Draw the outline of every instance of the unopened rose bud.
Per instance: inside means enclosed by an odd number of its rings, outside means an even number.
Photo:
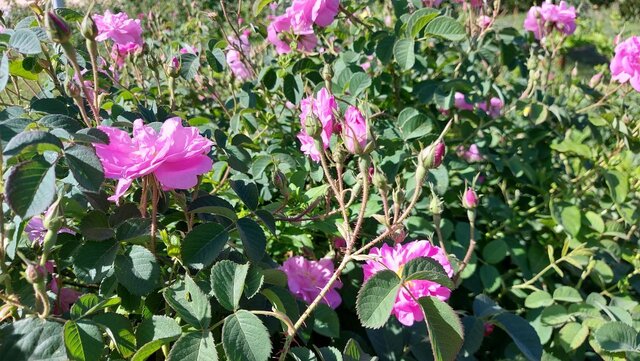
[[[574,78],[578,76],[578,70],[577,65],[572,69],[571,74],[572,78]]]
[[[372,178],[372,182],[375,188],[380,189],[380,190],[385,191],[388,189],[388,185],[386,177],[381,171],[375,171],[375,172]]]
[[[47,272],[45,268],[39,265],[35,264],[29,264],[26,269],[25,273],[25,277],[28,282],[32,284],[38,283],[44,280],[47,274]]]
[[[442,208],[443,202],[436,194],[432,192],[432,196],[430,201],[429,208],[430,212],[434,215],[438,215],[442,214]]]
[[[181,67],[181,63],[178,57],[173,56],[171,60],[167,67],[167,72],[171,78],[177,78],[179,75]]]
[[[284,194],[288,192],[288,184],[287,180],[285,176],[282,172],[278,171],[276,171],[273,175],[273,183],[280,192]]]
[[[494,330],[495,326],[493,324],[489,323],[484,323],[484,337],[486,337],[492,334]]]
[[[71,36],[71,30],[68,24],[60,17],[53,12],[48,12],[45,17],[45,27],[50,39],[56,43],[63,44],[68,42]]]
[[[68,78],[64,85],[67,93],[70,97],[75,99],[81,96],[81,90],[78,84],[74,81]]]
[[[322,131],[322,125],[318,119],[314,116],[313,115],[309,115],[305,120],[304,125],[305,123],[305,132],[310,136],[315,139],[317,139],[320,135]]]
[[[96,37],[98,34],[98,29],[96,24],[92,17],[91,17],[89,13],[88,12],[85,16],[81,25],[81,33],[85,39],[89,40],[94,41]]]
[[[325,81],[325,82],[330,84],[333,77],[333,70],[331,65],[329,64],[325,64],[322,71],[322,76]]]
[[[405,194],[403,190],[401,189],[397,189],[393,194],[393,199],[394,203],[399,205],[403,204],[403,203],[405,199]]]
[[[594,88],[599,85],[601,81],[603,76],[603,72],[601,72],[596,74],[590,79],[589,86],[592,88]]]
[[[425,149],[421,151],[420,156],[422,162],[427,169],[433,169],[437,168],[441,165],[445,155],[446,151],[446,147],[444,141],[440,141],[431,145]]]
[[[475,209],[478,205],[479,199],[477,194],[473,188],[469,187],[465,192],[463,195],[462,199],[462,203],[463,207],[469,210],[471,210]]]

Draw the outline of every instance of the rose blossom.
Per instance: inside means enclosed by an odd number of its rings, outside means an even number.
[[[569,7],[565,1],[561,1],[559,5],[555,5],[548,0],[540,6],[535,6],[531,7],[524,22],[524,28],[529,31],[533,32],[536,39],[540,40],[547,36],[555,29],[567,35],[573,34],[576,29],[576,11],[574,6]]]
[[[459,92],[456,92],[454,96],[454,105],[457,109],[462,110],[473,110],[474,108],[473,104],[467,102],[465,98],[465,95]]]
[[[503,101],[499,98],[493,97],[487,102],[479,103],[478,108],[482,110],[493,118],[499,117],[502,109],[504,105]]]
[[[312,23],[305,20],[299,14],[295,14],[291,8],[288,8],[286,13],[275,18],[267,28],[267,40],[276,46],[276,51],[280,54],[285,54],[291,51],[290,43],[294,40],[287,35],[292,34],[297,38],[298,49],[304,51],[312,51],[317,44],[317,38],[313,30]]]
[[[355,154],[361,153],[366,148],[368,141],[368,132],[366,120],[358,108],[353,106],[349,106],[345,113],[344,120],[345,120],[342,132],[342,136],[346,147],[349,152]]]
[[[490,17],[485,15],[481,15],[483,16],[478,17],[476,24],[482,29],[486,29],[490,27],[492,25],[493,19]]]
[[[44,242],[44,238],[47,232],[47,229],[44,225],[44,218],[54,209],[50,208],[43,216],[36,216],[31,218],[25,227],[24,231],[27,235],[27,237],[31,242],[41,244]],[[62,233],[66,233],[74,235],[76,234],[73,230],[63,227],[58,230],[58,234]]]
[[[335,129],[334,111],[337,111],[338,107],[334,97],[326,88],[322,88],[315,97],[311,96],[302,100],[301,107],[300,121],[303,129],[298,135],[301,144],[301,151],[310,156],[313,161],[320,162],[320,153],[315,144],[315,139],[306,132],[306,122],[309,117],[313,117],[320,122],[322,128],[320,135],[324,149],[328,148],[330,144],[330,139]]]
[[[240,80],[245,80],[251,78],[251,73],[244,61],[243,55],[239,52],[241,51],[245,56],[249,54],[250,50],[249,36],[249,32],[245,31],[238,40],[234,37],[228,37],[229,46],[227,47],[226,60],[233,74]]]
[[[301,256],[294,256],[285,261],[280,268],[287,276],[289,290],[298,298],[310,303],[319,295],[321,290],[326,286],[334,271],[334,265],[330,259],[323,259],[316,261],[308,260]],[[338,307],[341,303],[341,298],[337,290],[342,287],[342,283],[337,279],[333,284],[322,300],[322,302],[334,309]]]
[[[56,315],[61,315],[69,311],[71,306],[82,294],[82,293],[74,289],[66,287],[62,287],[62,280],[54,273],[56,265],[54,261],[47,261],[45,265],[47,272],[52,275],[52,280],[48,283],[47,288],[56,295],[56,299],[54,303],[53,314]]]
[[[114,42],[111,53],[111,56],[119,67],[124,66],[124,60],[127,55],[133,54],[141,51],[143,44],[142,33],[143,31],[139,19],[130,19],[126,13],[120,13],[114,14],[107,10],[104,15],[94,15],[93,18],[98,29],[98,35],[95,40],[101,42],[110,39]]]
[[[117,128],[105,126],[97,127],[108,135],[110,141],[109,145],[95,144],[96,152],[102,163],[106,177],[118,180],[115,194],[108,199],[117,202],[130,186],[134,179],[147,175],[153,174],[162,186],[164,190],[193,188],[197,183],[198,176],[209,171],[212,166],[212,161],[207,155],[211,149],[212,142],[199,134],[198,129],[194,127],[183,127],[181,118],[176,117],[165,120],[158,134],[153,128],[145,125],[141,119],[134,121],[133,138],[126,132]]]
[[[314,23],[321,27],[326,27],[332,23],[339,10],[340,0],[294,0],[290,8],[307,23]]]
[[[483,156],[478,147],[476,144],[472,144],[468,149],[469,150],[465,150],[463,146],[462,151],[462,156],[467,162],[472,163],[479,162],[483,160]]]
[[[422,240],[407,243],[403,245],[399,243],[392,247],[386,244],[379,248],[375,247],[371,249],[369,256],[374,256],[378,259],[369,260],[363,265],[364,277],[365,282],[377,272],[388,269],[401,275],[405,264],[411,260],[422,257],[432,258],[441,264],[449,277],[453,276],[453,270],[444,251],[438,247],[433,245],[428,241]],[[416,322],[422,321],[424,317],[421,306],[410,296],[412,295],[417,299],[428,296],[435,297],[443,301],[447,300],[451,294],[451,290],[437,283],[426,280],[414,280],[406,283],[408,290],[402,287],[397,296],[392,312],[401,324],[411,326]]]
[[[640,92],[640,37],[634,36],[619,43],[615,49],[615,55],[611,62],[610,67],[613,79],[621,83],[629,82],[634,89]]]

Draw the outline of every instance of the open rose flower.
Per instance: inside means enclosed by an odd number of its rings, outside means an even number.
[[[401,274],[405,264],[411,260],[422,257],[432,258],[441,264],[449,277],[453,277],[453,270],[444,251],[438,247],[433,245],[427,240],[409,242],[405,244],[397,244],[393,247],[386,244],[379,248],[372,248],[369,255],[376,258],[366,262],[363,266],[365,282],[378,272],[384,270],[390,270]],[[422,321],[424,317],[421,306],[412,297],[418,298],[429,296],[436,297],[443,301],[447,300],[451,294],[451,290],[435,282],[424,280],[407,281],[407,289],[401,288],[397,296],[392,312],[399,322],[406,326],[411,326],[416,322]]]
[[[636,91],[640,92],[640,37],[634,36],[621,42],[615,47],[615,55],[611,62],[610,67],[613,80],[623,83],[629,82]]]
[[[334,97],[325,87],[318,92],[315,98],[311,96],[302,100],[301,105],[301,110],[300,119],[303,130],[297,135],[301,143],[301,151],[310,156],[316,162],[320,162],[320,153],[315,144],[315,139],[306,132],[305,125],[309,117],[313,117],[321,123],[321,131],[320,135],[324,149],[329,147],[331,137],[335,130],[335,125],[334,112],[337,111],[338,107]]]
[[[301,256],[294,256],[285,261],[280,268],[287,276],[288,280],[288,288],[294,295],[305,302],[310,303],[319,295],[321,290],[326,286],[334,271],[334,265],[330,259],[323,259],[316,261],[308,260]],[[341,298],[337,290],[342,287],[341,281],[335,281],[332,286],[323,299],[322,302],[335,309],[341,304]]]
[[[211,149],[212,142],[199,134],[198,129],[194,127],[183,127],[181,119],[174,116],[163,123],[159,133],[139,119],[134,122],[133,137],[126,132],[117,128],[105,126],[97,127],[108,135],[110,141],[108,145],[96,144],[96,152],[102,163],[106,177],[118,180],[115,194],[109,199],[117,202],[130,186],[134,179],[148,175],[153,174],[164,190],[193,188],[197,183],[198,176],[210,171],[212,167],[212,160],[207,155]]]
[[[267,28],[267,39],[276,47],[276,51],[280,54],[285,54],[291,52],[290,44],[295,40],[297,43],[298,50],[305,51],[312,51],[316,46],[318,41],[313,29],[311,22],[307,21],[298,14],[295,14],[291,8],[288,8],[286,13],[275,18]]]
[[[556,30],[566,35],[570,35],[574,33],[576,29],[576,10],[574,6],[569,7],[565,1],[561,1],[557,6],[550,1],[546,0],[541,6],[535,6],[531,7],[524,22],[524,28],[528,31],[533,32],[536,39],[541,40],[551,33]]]
[[[143,30],[139,19],[130,19],[126,13],[119,13],[115,14],[107,10],[104,15],[94,15],[93,18],[98,29],[98,35],[95,40],[100,42],[108,40],[113,41],[111,56],[118,66],[122,66],[127,55],[137,53],[141,51],[144,44],[142,37]]]
[[[314,23],[321,27],[326,27],[332,23],[339,10],[340,0],[294,0],[291,6],[291,8],[296,15],[301,17],[305,21],[309,23]]]

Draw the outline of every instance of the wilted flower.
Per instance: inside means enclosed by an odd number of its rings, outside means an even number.
[[[320,154],[315,144],[315,139],[307,132],[306,127],[308,118],[314,118],[308,121],[319,121],[321,126],[320,136],[324,149],[328,148],[330,144],[330,139],[334,131],[335,124],[334,113],[338,108],[335,99],[327,89],[323,88],[318,93],[315,98],[311,96],[302,100],[301,105],[301,110],[300,119],[303,130],[298,134],[298,138],[302,144],[301,151],[310,156],[316,162],[320,162]]]
[[[634,89],[640,92],[640,37],[633,36],[616,45],[615,55],[611,62],[610,67],[613,79],[621,83],[629,82]]]
[[[301,256],[294,256],[285,261],[280,268],[287,276],[289,290],[298,298],[308,303],[312,302],[320,293],[321,290],[326,286],[334,271],[334,265],[330,259],[323,259],[316,261],[308,260]],[[341,303],[341,298],[337,290],[342,287],[342,283],[337,279],[326,294],[322,301],[330,307],[336,309]]]
[[[425,240],[408,242],[404,245],[399,243],[392,247],[386,244],[379,248],[372,248],[368,256],[375,256],[377,259],[369,260],[363,265],[364,277],[365,281],[378,272],[388,269],[401,275],[405,264],[411,260],[422,257],[432,258],[441,264],[449,277],[453,276],[453,270],[444,251],[438,247]],[[436,297],[443,301],[447,300],[451,294],[451,290],[435,282],[424,280],[414,280],[406,283],[408,289],[401,288],[396,298],[392,313],[403,325],[410,326],[417,322],[422,321],[424,317],[421,306],[412,297],[418,298],[429,296]]]
[[[108,135],[110,141],[108,145],[96,144],[96,152],[102,163],[106,177],[119,180],[115,194],[108,199],[117,202],[130,186],[134,179],[150,174],[154,174],[164,190],[179,189],[187,189],[195,186],[199,175],[203,174],[211,170],[212,160],[207,156],[213,144],[210,140],[200,135],[196,127],[183,127],[181,119],[175,117],[166,120],[158,133],[152,128],[143,124],[141,119],[134,121],[133,138],[126,132],[117,128],[105,126],[97,127]]]
[[[353,106],[349,106],[345,113],[344,120],[344,125],[342,129],[342,135],[345,146],[350,153],[359,154],[363,152],[367,146],[369,140],[367,122],[359,109]]]
[[[299,17],[304,21],[308,23],[314,23],[321,27],[326,27],[332,23],[339,10],[340,0],[294,0],[291,6],[291,8],[295,16]]]
[[[573,34],[576,29],[576,10],[574,6],[569,7],[565,1],[561,1],[557,6],[550,1],[546,0],[541,6],[535,6],[531,7],[524,22],[524,29],[534,33],[535,38],[539,40],[544,38],[555,30],[557,30],[567,35]]]

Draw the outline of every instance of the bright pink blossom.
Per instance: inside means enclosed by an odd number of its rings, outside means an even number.
[[[32,217],[26,225],[24,230],[29,240],[34,243],[42,244],[47,231],[46,227],[44,225],[43,217],[47,217],[46,214],[43,216],[38,216]],[[74,235],[76,234],[72,229],[64,227],[59,229],[58,234],[62,233],[66,233]]]
[[[349,152],[355,154],[361,153],[366,148],[368,141],[368,134],[367,123],[363,115],[357,107],[349,106],[345,113],[344,120],[344,125],[342,129],[342,136],[346,147]]]
[[[561,1],[557,6],[550,1],[546,0],[541,6],[535,6],[531,7],[524,22],[524,29],[534,33],[535,38],[539,40],[544,38],[555,30],[559,31],[566,35],[570,35],[574,33],[576,29],[576,10],[574,6],[570,7],[565,1]]]
[[[472,144],[468,149],[461,145],[456,150],[457,155],[463,158],[470,163],[480,162],[484,159],[482,154],[479,148],[476,144]]]
[[[379,248],[372,248],[369,254],[377,259],[369,260],[363,265],[364,277],[365,281],[372,277],[375,273],[387,269],[401,274],[406,263],[413,259],[424,257],[432,258],[441,264],[449,277],[453,276],[453,270],[444,251],[438,247],[433,245],[427,240],[409,242],[403,245],[399,243],[392,247],[386,244]],[[443,301],[447,300],[451,294],[451,290],[435,282],[424,280],[415,280],[407,283],[407,289],[401,288],[396,298],[392,313],[403,325],[410,326],[423,320],[424,316],[421,307],[411,296],[412,295],[417,299],[428,296],[435,297]]]
[[[314,23],[321,27],[326,27],[332,23],[339,10],[340,0],[294,0],[291,6],[291,8],[296,15],[301,17],[306,23]]]
[[[316,261],[308,260],[301,256],[294,256],[285,261],[280,268],[287,276],[289,290],[297,297],[308,303],[312,302],[320,293],[321,290],[326,286],[334,271],[334,265],[330,259],[323,259]],[[322,302],[335,309],[341,304],[341,298],[337,290],[343,286],[339,280],[334,282],[330,289],[326,294]]]
[[[315,140],[306,131],[305,123],[309,117],[314,117],[316,121],[319,121],[322,129],[320,135],[324,149],[329,148],[331,136],[336,130],[334,115],[338,108],[337,104],[333,95],[325,88],[322,88],[315,97],[310,96],[302,100],[301,107],[300,121],[303,129],[298,135],[301,144],[301,151],[310,156],[316,162],[320,162],[320,153],[315,144]]]
[[[500,116],[502,109],[504,105],[503,101],[499,98],[493,97],[487,102],[479,103],[478,108],[484,111],[493,118],[496,118]]]
[[[318,40],[313,30],[312,23],[306,20],[299,14],[294,13],[292,8],[288,8],[285,14],[275,17],[267,29],[267,40],[276,46],[276,51],[280,54],[285,54],[291,51],[290,45],[294,40],[297,42],[298,50],[307,51],[312,51],[317,44]]]
[[[244,56],[248,56],[251,49],[249,41],[249,33],[247,31],[241,35],[239,39],[230,36],[228,39],[229,45],[227,48],[226,60],[233,74],[240,80],[245,80],[251,78],[251,72],[245,61]]]
[[[117,202],[130,186],[134,179],[150,174],[154,174],[164,190],[193,188],[197,183],[198,176],[209,171],[212,166],[212,160],[207,155],[211,149],[212,142],[199,134],[198,129],[194,127],[183,127],[181,119],[176,117],[166,120],[162,125],[159,133],[139,119],[134,122],[133,138],[126,132],[117,128],[105,126],[97,127],[109,136],[110,141],[108,145],[96,144],[96,152],[102,163],[106,177],[118,180],[115,194],[109,199]]]
[[[478,205],[479,199],[477,194],[473,188],[469,187],[468,187],[466,191],[464,193],[462,197],[462,204],[464,208],[469,209],[475,209]]]
[[[142,37],[143,30],[139,19],[130,19],[126,13],[120,13],[114,14],[107,10],[104,15],[94,15],[93,18],[98,29],[98,35],[95,39],[100,42],[109,39],[113,41],[111,56],[120,68],[124,65],[124,60],[127,55],[141,52],[144,43]]]
[[[462,110],[472,110],[474,109],[474,105],[466,101],[465,95],[459,92],[456,92],[454,96],[454,105],[457,109]]]
[[[613,79],[621,83],[629,82],[634,89],[640,92],[640,37],[636,36],[633,36],[621,42],[615,47],[615,55],[611,62],[610,67]]]

